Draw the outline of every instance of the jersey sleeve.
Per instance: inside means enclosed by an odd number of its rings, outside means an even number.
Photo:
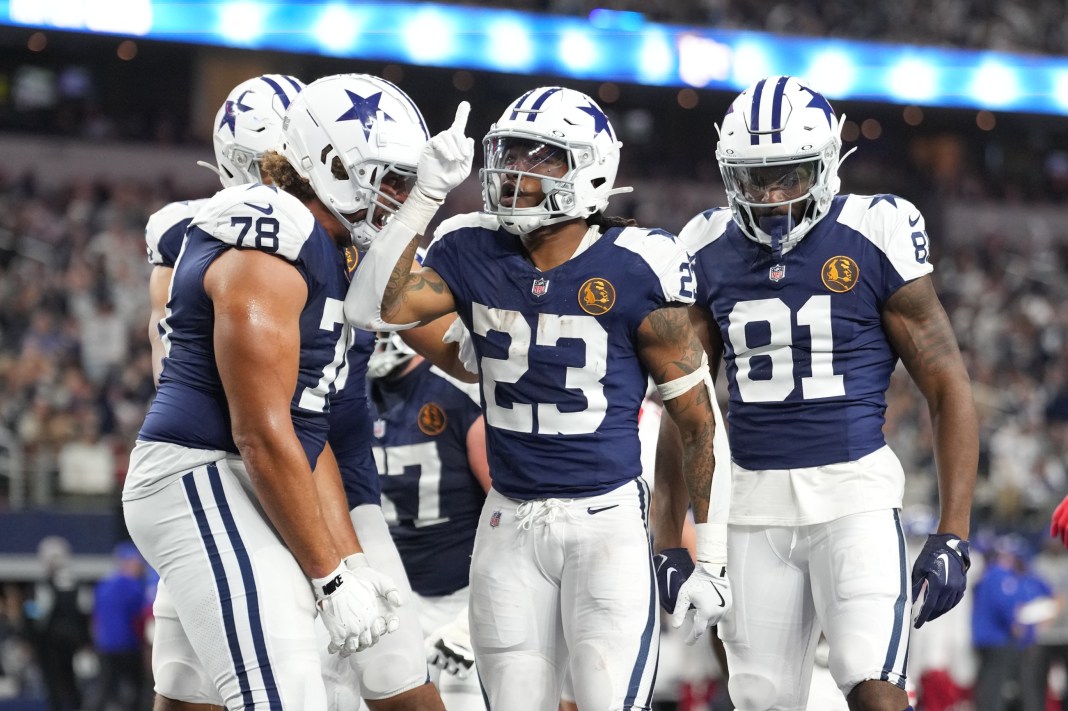
[[[183,201],[170,203],[152,214],[146,224],[145,235],[148,262],[153,265],[173,268],[181,249],[186,230],[197,211],[208,201],[203,200]]]
[[[855,229],[884,254],[890,265],[904,284],[930,273],[934,270],[929,259],[930,245],[922,214],[911,202],[896,196],[855,196],[850,195],[838,221]]]
[[[216,194],[191,222],[221,242],[243,249],[256,249],[279,256],[291,262],[297,262],[303,249],[315,227],[315,218],[307,208],[295,197],[272,186],[258,184],[250,186],[237,186],[225,189]]]
[[[655,275],[659,285],[660,296],[665,303],[693,304],[695,297],[695,279],[691,257],[689,253],[677,237],[663,230],[628,227],[624,229],[617,239],[616,244],[638,255]]]
[[[427,249],[422,261],[423,266],[434,270],[446,283],[455,295],[464,293],[464,255],[470,251],[462,248],[464,237],[463,233],[469,230],[483,228],[496,229],[498,225],[495,217],[482,215],[478,213],[468,213],[454,216],[443,221],[435,231],[435,236]]]

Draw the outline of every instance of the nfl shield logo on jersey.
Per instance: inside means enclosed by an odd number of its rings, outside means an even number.
[[[385,421],[381,419],[376,419],[373,424],[373,436],[380,439],[385,436],[386,425]]]
[[[501,518],[501,511],[495,511],[491,516],[489,523],[490,527],[495,528],[499,526]]]
[[[531,292],[534,296],[539,297],[544,296],[547,292],[549,284],[549,280],[545,278],[538,278],[533,281]]]
[[[778,264],[773,266],[769,270],[769,279],[774,282],[777,282],[781,280],[785,277],[786,268],[784,264]]]

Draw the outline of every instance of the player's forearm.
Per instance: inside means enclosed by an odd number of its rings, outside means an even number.
[[[682,431],[683,469],[686,485],[692,507],[695,523],[705,523],[708,519],[708,515],[712,478],[715,465],[712,443],[712,427],[708,425]]]
[[[325,524],[330,531],[339,553],[344,557],[363,552],[352,523],[347,499],[338,464],[328,444],[318,458],[313,474],[313,478],[323,512]]]
[[[689,504],[689,496],[683,474],[682,446],[677,427],[669,416],[664,415],[661,420],[655,463],[655,480],[656,484],[653,500],[654,515],[652,523],[654,548],[659,551],[669,548],[682,547],[682,533]]]
[[[946,394],[931,403],[931,415],[935,446],[935,458],[938,478],[940,511],[939,533],[952,533],[966,540],[969,534],[971,506],[977,471],[979,446],[977,417],[969,384],[965,379],[952,386]]]
[[[295,436],[274,436],[256,433],[241,435],[235,434],[235,440],[259,501],[280,535],[306,574],[312,578],[324,577],[336,567],[342,558],[326,522],[320,501],[304,451]]]

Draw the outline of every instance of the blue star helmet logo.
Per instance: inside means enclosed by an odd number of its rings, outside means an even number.
[[[236,101],[226,101],[224,105],[224,111],[217,129],[221,129],[224,126],[228,126],[232,135],[236,135],[236,117],[237,113],[250,110],[253,108],[242,103],[243,98],[251,91],[247,90],[240,95]]]
[[[801,89],[811,94],[812,98],[804,108],[816,108],[824,112],[829,126],[833,126],[832,119],[834,112],[832,107],[823,95],[806,86],[800,86]]]
[[[607,132],[610,138],[614,138],[606,114],[594,105],[591,104],[584,107],[579,107],[580,110],[590,115],[594,121],[594,136],[598,135],[602,131]]]
[[[346,89],[346,93],[352,103],[352,107],[336,119],[338,122],[354,120],[359,121],[363,127],[365,138],[369,138],[370,133],[380,111],[385,121],[394,121],[395,120],[379,108],[382,92],[377,93],[369,97],[362,97],[355,93]]]

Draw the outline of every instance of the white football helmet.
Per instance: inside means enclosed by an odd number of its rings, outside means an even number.
[[[244,81],[233,89],[217,112],[214,125],[213,138],[217,167],[201,162],[205,166],[217,173],[224,187],[261,182],[259,163],[264,153],[280,147],[282,124],[286,110],[292,101],[305,86],[300,80],[288,75],[268,74]]]
[[[842,117],[837,117],[825,97],[795,77],[771,76],[759,81],[742,92],[734,101],[717,129],[719,136],[716,154],[734,219],[746,236],[780,254],[789,251],[828,211],[841,186],[837,168],[847,155],[840,157]],[[770,210],[785,205],[789,207],[785,215],[769,215]],[[803,202],[800,212],[793,208]]]
[[[485,167],[480,170],[485,212],[496,215],[503,228],[516,235],[523,235],[541,227],[577,218],[583,218],[606,209],[610,195],[630,191],[630,188],[614,188],[620,157],[620,142],[607,116],[591,98],[581,92],[561,87],[542,87],[528,92],[510,105],[484,138]],[[506,182],[517,182],[523,175],[540,178],[545,198],[538,206],[522,208],[500,204]],[[548,178],[531,170],[531,160],[542,161],[547,160],[567,160],[567,172],[560,178]],[[508,158],[514,154],[517,144],[522,146],[522,153],[530,158],[522,167]]]
[[[301,176],[308,179],[317,196],[349,230],[356,246],[364,250],[388,219],[402,203],[382,191],[383,178],[392,173],[390,180],[404,181],[397,191],[406,194],[413,184],[420,154],[429,137],[423,115],[406,93],[388,81],[366,74],[342,74],[322,78],[308,85],[293,102],[283,123],[284,155]],[[349,219],[361,210],[367,210],[367,216],[355,223]]]
[[[372,379],[378,379],[387,376],[395,369],[409,362],[417,353],[405,343],[399,334],[395,332],[378,332],[374,352],[369,356],[367,376]]]

